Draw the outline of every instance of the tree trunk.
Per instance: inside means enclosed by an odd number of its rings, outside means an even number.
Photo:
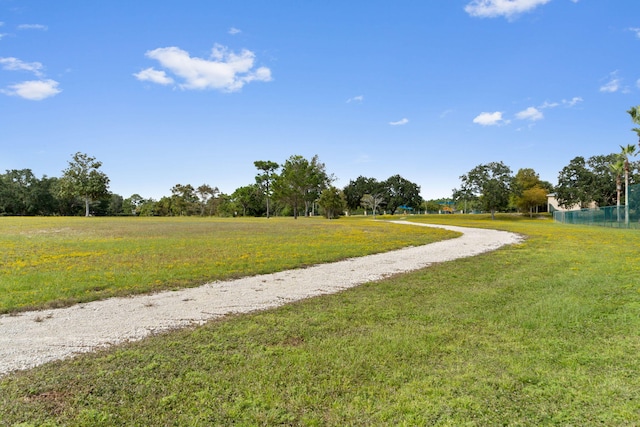
[[[629,225],[629,200],[628,202],[629,191],[628,187],[629,183],[629,169],[628,162],[625,166],[625,224],[627,228]]]
[[[85,216],[88,217],[90,216],[90,198],[85,196]]]

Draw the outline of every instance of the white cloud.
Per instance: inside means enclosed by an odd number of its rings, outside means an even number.
[[[560,104],[556,102],[551,102],[545,101],[543,104],[538,107],[538,108],[542,109],[551,108],[555,108],[559,106]]]
[[[158,61],[160,65],[183,81],[178,86],[183,89],[195,89],[199,90],[214,89],[226,92],[232,92],[240,90],[244,85],[253,81],[272,81],[270,68],[260,67],[254,70],[255,54],[248,50],[244,49],[238,54],[229,51],[226,47],[216,44],[213,48],[209,59],[191,57],[189,53],[177,47],[158,48],[145,53],[147,57]]]
[[[393,122],[389,122],[389,125],[395,126],[404,125],[408,123],[410,121],[406,118],[404,118],[398,121]]]
[[[454,112],[454,110],[452,109],[446,109],[448,110],[444,110],[439,116],[439,118],[443,118]]]
[[[15,85],[9,86],[9,90],[2,90],[2,93],[12,96],[18,96],[25,99],[39,101],[56,95],[62,91],[58,87],[59,83],[50,79],[46,80],[26,81]]]
[[[148,81],[159,84],[164,85],[173,84],[174,80],[166,75],[167,74],[163,71],[156,70],[152,68],[148,68],[137,73],[132,74],[139,80],[142,81]]]
[[[233,35],[234,35],[238,34],[242,32],[241,30],[234,27],[231,27],[228,32],[228,34]]]
[[[39,24],[22,24],[17,27],[20,30],[39,30],[46,31],[48,30],[48,26]]]
[[[584,100],[580,97],[574,97],[570,100],[562,100],[563,105],[565,105],[569,107],[572,107],[583,101]]]
[[[346,102],[348,103],[355,102],[359,103],[363,102],[364,98],[364,96],[363,95],[359,95],[348,99]]]
[[[640,37],[640,28],[638,27],[632,27],[628,30],[634,32],[639,39]]]
[[[32,73],[37,76],[43,76],[41,71],[43,68],[42,64],[38,62],[34,62],[28,63],[14,57],[0,57],[0,64],[4,70],[17,71],[28,71]]]
[[[569,100],[565,99],[564,99],[560,102],[552,102],[546,101],[541,105],[536,108],[541,109],[554,108],[558,107],[562,105],[569,108],[574,106],[583,101],[584,100],[580,97],[574,97]]]
[[[534,107],[528,107],[528,108],[524,110],[519,112],[516,114],[516,118],[523,120],[537,121],[543,119],[544,117],[543,113],[541,111]]]
[[[491,113],[487,112],[483,112],[473,119],[473,123],[475,123],[484,126],[491,126],[495,125],[506,124],[510,122],[508,120],[504,120],[502,116],[502,112],[495,112]]]
[[[618,77],[618,73],[619,72],[615,71],[610,74],[608,82],[601,86],[599,90],[602,92],[613,93],[621,90],[622,86],[621,87],[622,80]]]
[[[523,13],[528,12],[539,6],[547,3],[552,0],[474,0],[465,6],[465,10],[469,15],[483,18],[487,17],[490,18],[504,16],[507,18],[511,18]]]

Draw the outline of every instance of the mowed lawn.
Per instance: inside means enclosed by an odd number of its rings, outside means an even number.
[[[411,217],[419,221],[504,229],[527,236],[524,242],[472,258],[443,263],[419,271],[368,284],[333,295],[310,299],[267,311],[229,317],[201,327],[162,334],[145,340],[0,378],[0,425],[144,425],[290,425],[343,426],[347,425],[526,426],[554,425],[591,426],[629,426],[640,425],[640,231],[559,225],[551,221],[503,215],[493,222],[486,216],[447,216]]]
[[[28,218],[5,217],[0,219],[0,313],[56,307],[103,298],[200,285],[207,282],[278,271],[368,254],[455,237],[456,233],[435,229],[414,228],[364,219],[331,221],[320,218],[272,218],[268,219],[252,218],[207,219],[195,218]]]

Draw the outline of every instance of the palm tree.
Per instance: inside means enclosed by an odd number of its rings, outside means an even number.
[[[617,221],[620,222],[620,211],[621,189],[621,177],[624,171],[624,159],[620,157],[615,163],[609,164],[609,168],[611,172],[615,175],[616,179],[617,201]]]
[[[629,204],[628,200],[629,194],[629,156],[636,156],[636,146],[629,144],[626,146],[620,146],[622,151],[620,155],[624,163],[625,183],[625,224],[628,228],[629,222]]]
[[[640,104],[639,106],[631,107],[632,108],[626,112],[631,116],[632,121],[636,124],[640,126]],[[635,128],[631,129],[638,134],[639,140],[640,141],[640,128]],[[640,146],[640,142],[639,143]]]

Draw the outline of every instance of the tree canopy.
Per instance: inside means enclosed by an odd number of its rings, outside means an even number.
[[[73,160],[69,162],[68,168],[63,171],[63,175],[58,184],[59,193],[64,197],[73,198],[77,197],[83,199],[85,206],[85,216],[90,216],[90,203],[95,200],[108,195],[108,187],[110,181],[106,174],[98,169],[102,166],[102,162],[96,160],[95,158],[83,153],[78,152],[72,156]]]
[[[615,204],[617,195],[616,177],[610,166],[619,160],[619,154],[611,154],[607,155],[597,155],[585,160],[583,156],[578,156],[571,160],[560,172],[558,176],[558,184],[555,189],[557,199],[560,205],[567,207],[577,205],[583,208],[588,207],[590,203],[594,202],[599,206],[610,206]]]
[[[509,205],[509,201],[510,197],[513,178],[511,169],[502,162],[490,162],[492,163],[478,165],[466,174],[461,176],[462,186],[462,191],[477,196],[483,209],[491,212],[492,219],[495,219],[495,212],[506,209]]]
[[[324,163],[320,162],[317,155],[313,157],[310,161],[299,155],[293,155],[283,163],[281,173],[275,177],[273,184],[274,194],[276,198],[289,205],[292,209],[294,218],[297,218],[302,208],[305,216],[309,214],[311,205],[319,198],[321,192],[330,184],[331,180],[326,172]]]

